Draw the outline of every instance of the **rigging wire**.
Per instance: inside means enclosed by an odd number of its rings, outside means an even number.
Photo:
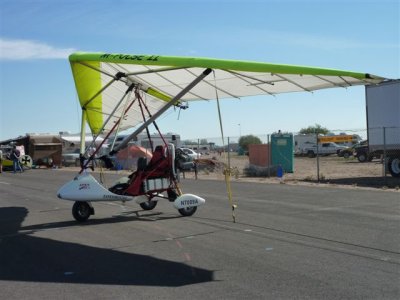
[[[86,161],[81,164],[81,169],[79,173],[80,174],[85,170],[89,163],[91,159],[92,160],[108,138],[109,138],[110,134],[113,133],[121,121],[122,117],[125,116],[135,102],[136,98],[133,98],[133,99],[130,104],[126,107],[124,112],[123,113],[120,118],[115,121],[113,126],[106,135],[102,142],[101,142],[99,146],[97,146],[95,150]],[[128,100],[129,99],[133,86],[132,84],[127,90],[124,97],[127,96]],[[103,128],[106,123],[110,120],[110,118],[103,124]],[[116,108],[110,116],[110,117],[116,112]],[[121,103],[123,99],[121,99],[120,103]]]
[[[127,112],[127,108],[130,96],[129,98],[129,95],[126,99],[122,111],[121,109],[121,114],[118,120],[119,120],[117,127],[115,131],[115,136],[112,143],[111,148],[112,151],[114,148],[117,137],[120,130],[120,126],[122,125],[125,115],[126,117]],[[134,99],[133,101],[135,101]],[[130,94],[131,96],[131,93]]]
[[[139,103],[141,102],[147,113],[149,118],[153,117],[148,107],[138,92],[137,95],[136,95],[138,99]],[[156,122],[154,120],[152,123],[155,128],[156,129],[164,144],[165,145],[167,146],[167,144]]]
[[[114,148],[114,145],[116,141],[118,134],[120,130],[120,126],[122,125],[124,118],[126,115],[128,111],[127,107],[128,107],[130,99],[129,100],[130,96],[128,96],[125,101],[121,114],[118,120],[118,124],[116,129],[115,132],[115,136],[112,143],[111,150]],[[105,177],[104,170],[101,166],[100,169],[100,182],[101,184],[105,184]],[[135,100],[134,98],[133,103]]]
[[[141,96],[140,96],[138,88],[136,88],[135,93],[135,94],[138,99],[138,105],[140,109],[142,115],[143,121],[144,124],[146,121],[146,117],[144,113],[144,111],[142,105],[142,101],[144,106],[144,102]],[[148,127],[145,128],[148,140],[149,140],[151,150],[152,154],[154,150],[153,143],[153,142],[151,138],[150,132]]]
[[[221,111],[220,107],[218,91],[216,83],[216,79],[215,72],[213,69],[214,81],[214,85],[215,89],[217,106],[221,135],[222,139],[224,158],[225,163],[224,164],[224,170],[223,174],[225,175],[225,180],[227,191],[228,198],[232,211],[232,218],[234,223],[236,222],[236,218],[235,209],[237,208],[237,204],[234,203],[233,200],[230,181],[232,171],[229,163],[227,163],[228,159],[225,150],[225,144],[223,128]]]
[[[144,113],[144,108],[149,118],[153,117],[148,107],[138,91],[139,90],[135,90],[135,94],[138,101],[138,104],[140,108],[144,122],[146,122],[146,117]],[[155,121],[151,122],[157,131],[163,142],[165,147],[168,149],[167,154],[169,162],[171,157],[170,150],[170,149],[156,122]],[[172,176],[171,180],[172,180],[173,184],[178,195],[182,195],[182,191],[179,186],[176,176]],[[150,134],[147,126],[146,129],[149,141],[152,148],[152,153],[153,151],[153,145]],[[176,163],[173,160],[172,164]],[[169,167],[173,168],[173,165]]]

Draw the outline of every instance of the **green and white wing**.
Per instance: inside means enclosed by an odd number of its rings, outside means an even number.
[[[365,73],[319,68],[256,62],[187,57],[178,57],[150,55],[111,54],[103,53],[74,53],[69,58],[81,107],[93,134],[106,133],[110,130],[115,122],[123,115],[123,121],[120,126],[120,131],[142,123],[142,117],[140,109],[135,103],[125,115],[125,101],[118,105],[130,85],[134,83],[136,87],[140,86],[140,90],[151,113],[155,113],[191,82],[201,74],[207,67],[214,71],[182,97],[181,101],[210,100],[217,98],[239,98],[258,95],[273,95],[283,93],[306,91],[310,92],[321,89],[340,87],[344,88],[350,86],[376,84],[382,82],[385,78]],[[104,123],[107,118],[111,119],[104,127]]]

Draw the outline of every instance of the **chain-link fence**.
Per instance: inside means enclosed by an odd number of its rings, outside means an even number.
[[[211,178],[224,179],[223,171],[227,166],[236,178],[245,179],[278,179],[287,182],[304,182],[339,184],[368,187],[394,188],[398,189],[400,185],[400,128],[376,128],[369,131],[365,130],[338,130],[326,135],[277,132],[268,134],[248,135],[219,138],[202,137],[197,139],[187,140],[182,140],[182,146],[193,149],[201,155],[198,161],[198,171],[196,175],[202,178]]]

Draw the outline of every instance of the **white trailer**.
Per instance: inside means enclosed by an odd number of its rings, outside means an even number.
[[[128,144],[135,144],[135,145],[143,147],[147,149],[151,149],[151,147],[150,142],[146,133],[140,133]],[[170,144],[174,144],[175,148],[183,147],[182,146],[181,139],[179,134],[173,133],[165,133],[167,134],[162,134],[167,144],[172,143]],[[164,141],[158,133],[155,133],[150,135],[151,140],[153,144],[153,148],[154,148],[159,145],[164,145]],[[121,134],[123,135],[118,135],[117,139],[116,137],[114,148],[118,146],[128,135],[126,134]],[[112,144],[113,139],[114,141],[114,137],[110,137],[109,141],[110,147]]]
[[[367,121],[369,152],[376,154],[382,154],[386,158],[388,170],[389,170],[393,177],[400,177],[400,80],[393,80],[379,84],[366,86],[366,103]]]
[[[359,141],[359,137],[355,135],[346,135],[344,134],[340,135],[324,136],[318,135],[318,148],[317,145],[317,134],[301,134],[299,135],[295,135],[294,138],[295,145],[294,150],[294,155],[306,155],[310,157],[316,157],[317,153],[321,155],[338,154],[341,150],[346,148],[347,144],[353,145]],[[338,141],[342,144],[337,144]]]
[[[316,134],[301,134],[299,135],[295,135],[294,138],[294,154],[297,155],[303,155],[307,154],[307,149],[317,144],[317,138]]]

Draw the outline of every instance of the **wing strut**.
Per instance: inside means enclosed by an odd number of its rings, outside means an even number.
[[[110,152],[110,156],[116,153],[123,148],[128,144],[128,142],[134,138],[141,132],[161,115],[171,107],[178,103],[180,99],[200,82],[208,75],[209,75],[213,69],[207,68],[195,79],[188,85],[183,89],[173,98],[168,102],[157,112],[145,122],[131,134],[124,139],[114,150]]]

